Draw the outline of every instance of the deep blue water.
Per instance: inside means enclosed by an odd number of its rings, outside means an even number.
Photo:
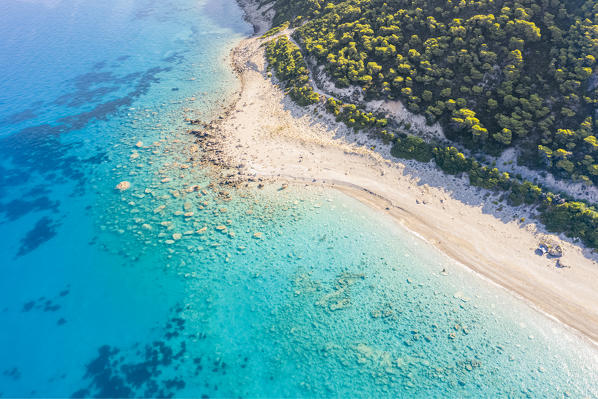
[[[236,41],[252,32],[233,0],[109,0],[98,2],[67,0],[6,0],[0,4],[0,303],[0,397],[128,396],[237,397],[567,397],[598,397],[598,352],[574,334],[436,252],[433,248],[358,202],[327,189],[294,187],[280,192],[275,186],[234,190],[219,186],[203,167],[184,118],[207,118],[218,110],[237,84],[224,58]],[[131,181],[131,189],[121,193],[113,188],[122,180]]]

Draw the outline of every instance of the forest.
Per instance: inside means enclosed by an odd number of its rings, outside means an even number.
[[[293,36],[308,56],[312,56],[324,67],[337,87],[360,86],[368,99],[400,99],[411,112],[424,115],[429,123],[439,122],[448,137],[471,150],[497,155],[507,147],[516,147],[519,152],[519,162],[538,169],[548,170],[557,176],[568,180],[598,183],[598,78],[596,74],[598,51],[598,3],[593,0],[482,0],[478,1],[434,0],[275,0],[275,24],[287,22],[298,28]]]
[[[513,205],[535,205],[540,218],[549,230],[577,237],[592,248],[598,248],[598,214],[593,205],[547,191],[539,186],[468,158],[455,147],[425,141],[419,137],[389,132],[384,116],[362,111],[358,106],[318,95],[311,86],[304,54],[313,57],[326,71],[337,87],[359,86],[368,99],[400,99],[412,113],[425,115],[428,124],[439,122],[448,138],[477,154],[497,155],[510,146],[519,151],[519,162],[536,169],[547,170],[565,180],[598,183],[598,86],[596,58],[598,54],[598,2],[550,0],[507,1],[363,0],[330,1],[318,0],[275,0],[276,12],[274,34],[289,26],[296,27],[293,37],[302,48],[297,47],[285,35],[266,44],[268,63],[294,100],[302,106],[324,101],[325,109],[341,121],[357,130],[364,128],[371,130],[386,142],[391,142],[393,156],[427,162],[432,161],[447,174],[467,174],[472,185],[504,193],[501,198]]]

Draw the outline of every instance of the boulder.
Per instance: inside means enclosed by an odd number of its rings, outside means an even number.
[[[548,250],[548,254],[553,257],[560,257],[563,255],[563,251],[560,245],[553,245],[555,246],[551,246]]]
[[[127,181],[123,181],[119,183],[118,183],[115,188],[118,190],[122,191],[126,191],[127,190],[131,187],[131,183]]]

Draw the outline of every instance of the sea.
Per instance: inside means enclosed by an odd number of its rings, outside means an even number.
[[[284,189],[278,184],[225,186],[201,160],[202,151],[187,121],[212,119],[240,87],[229,65],[229,50],[254,31],[234,0],[2,0],[0,8],[0,397],[41,397],[348,398],[598,398],[598,352],[595,345],[503,289],[473,273],[377,211],[331,188],[296,185]],[[130,182],[127,191],[114,189],[122,181]]]

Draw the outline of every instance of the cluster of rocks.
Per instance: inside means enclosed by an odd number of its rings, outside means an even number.
[[[560,245],[548,240],[542,240],[539,244],[538,249],[535,251],[541,256],[546,255],[553,258],[559,258],[563,256],[563,250]]]
[[[549,239],[542,239],[540,242],[538,247],[535,252],[540,256],[546,255],[548,259],[556,259],[555,266],[560,269],[565,268],[571,267],[565,264],[564,265],[562,258],[564,254],[563,248],[557,243]]]

